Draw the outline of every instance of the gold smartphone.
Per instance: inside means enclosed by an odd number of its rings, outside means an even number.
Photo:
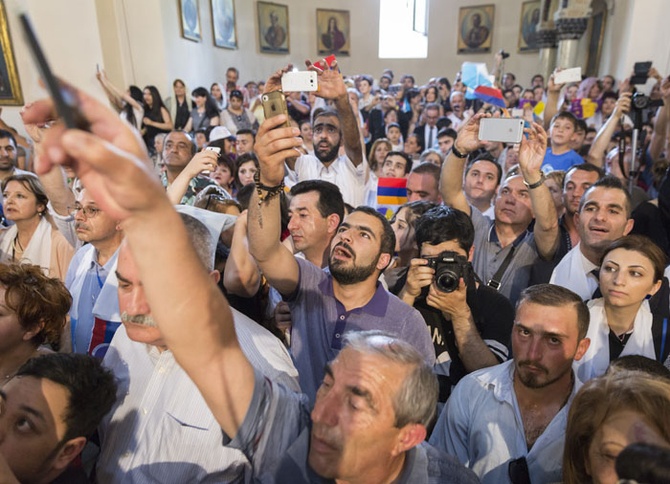
[[[271,91],[273,92],[266,93],[262,95],[261,99],[265,117],[267,119],[284,113],[287,117],[287,121],[279,127],[290,127],[288,119],[289,115],[288,113],[285,95],[282,91]]]

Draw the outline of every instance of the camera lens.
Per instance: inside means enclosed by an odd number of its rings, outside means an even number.
[[[450,270],[446,270],[438,274],[436,274],[435,281],[437,288],[443,292],[452,292],[458,289],[459,285],[460,276],[454,272]]]

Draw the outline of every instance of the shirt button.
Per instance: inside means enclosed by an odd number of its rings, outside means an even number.
[[[344,320],[345,318],[344,314],[343,316],[342,314],[339,318],[340,320]]]
[[[336,332],[335,337],[339,339],[341,335],[338,333],[337,334]]]

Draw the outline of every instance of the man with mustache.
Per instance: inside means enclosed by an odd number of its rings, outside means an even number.
[[[579,296],[564,288],[548,284],[541,284],[524,289],[517,305],[512,335],[513,360],[469,374],[458,383],[441,414],[430,439],[431,444],[453,456],[476,473],[483,483],[560,482],[565,431],[570,403],[581,385],[573,372],[572,363],[581,359],[590,345],[589,339],[585,338],[589,322],[589,310]]]
[[[358,207],[343,219],[332,240],[328,259],[329,272],[306,261],[298,259],[280,243],[280,200],[279,195],[284,177],[284,160],[293,155],[301,142],[298,129],[280,127],[287,117],[280,115],[266,120],[258,131],[255,148],[260,164],[260,173],[249,205],[248,226],[249,249],[266,278],[288,303],[292,315],[291,352],[300,376],[301,387],[312,402],[323,378],[325,364],[335,358],[343,346],[344,331],[381,329],[395,334],[417,348],[430,366],[434,363],[435,355],[430,336],[420,314],[384,289],[377,279],[391,260],[395,246],[395,235],[388,221],[376,211],[368,207]],[[319,74],[320,93],[328,97],[342,82],[339,72],[327,71]]]
[[[597,272],[603,253],[611,242],[627,234],[632,230],[634,221],[631,217],[631,202],[629,193],[619,179],[608,175],[595,182],[582,196],[575,218],[576,227],[580,237],[580,242],[566,254],[553,271],[550,282],[567,288],[577,293],[585,300],[591,299],[599,284]]]
[[[117,402],[100,424],[101,453],[97,463],[97,482],[211,482],[235,482],[249,472],[248,462],[240,450],[221,445],[221,431],[213,415],[194,383],[176,362],[153,318],[135,262],[127,244],[122,243],[115,275],[118,280],[118,298],[123,326],[116,332],[103,363],[115,374],[119,386]],[[242,350],[253,367],[266,377],[292,390],[298,390],[297,373],[286,350],[278,340],[262,327],[239,312],[231,310]],[[190,215],[181,214],[196,253],[213,281],[218,281],[219,273],[213,269],[216,243],[206,225]]]

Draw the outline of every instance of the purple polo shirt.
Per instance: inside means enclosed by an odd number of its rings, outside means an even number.
[[[302,390],[312,402],[323,379],[325,364],[334,359],[342,348],[342,340],[344,333],[348,331],[381,330],[394,334],[411,344],[424,356],[426,363],[432,366],[435,362],[434,348],[428,328],[419,312],[385,290],[381,284],[377,282],[377,289],[370,301],[362,307],[346,311],[342,303],[336,299],[333,290],[332,275],[327,271],[321,269],[302,259],[296,259],[299,265],[299,282],[295,292],[286,299],[292,312],[291,346],[290,351],[299,374],[299,379]]]

